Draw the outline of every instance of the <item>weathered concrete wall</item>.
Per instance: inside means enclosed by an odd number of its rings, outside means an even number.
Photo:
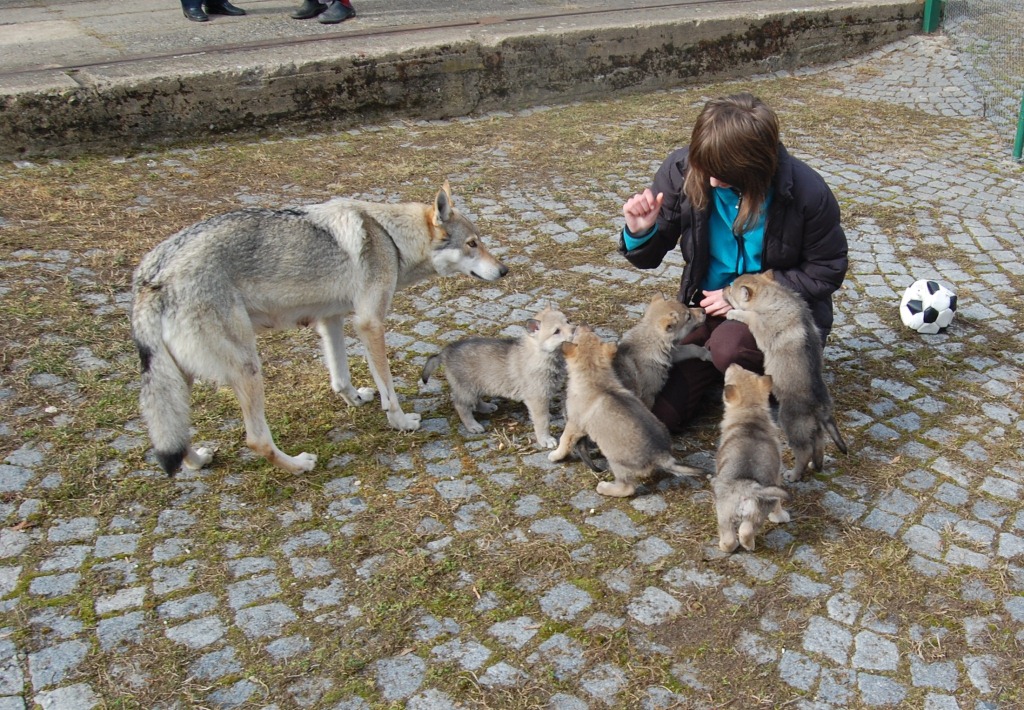
[[[5,87],[0,103],[0,157],[65,156],[87,152],[122,152],[198,136],[276,128],[328,121],[336,128],[404,118],[445,118],[489,110],[517,108],[540,103],[558,103],[624,91],[647,90],[820,64],[861,54],[920,30],[922,6],[918,1],[820,11],[767,13],[752,19],[668,21],[516,36],[498,36],[414,45],[382,52],[367,38],[364,48],[347,44],[345,56],[304,56],[295,50],[272,62],[265,56],[248,66],[244,57],[212,58],[207,70],[182,73],[154,60],[149,67],[111,65],[84,70],[40,90]]]

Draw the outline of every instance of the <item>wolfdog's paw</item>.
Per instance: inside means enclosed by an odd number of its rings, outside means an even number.
[[[366,387],[356,389],[357,398],[354,404],[357,406],[371,402],[375,399],[376,392],[374,388]]]
[[[314,454],[303,452],[296,456],[291,457],[295,467],[295,473],[302,473],[310,471],[314,468],[318,457]]]
[[[557,462],[562,460],[568,455],[568,451],[564,451],[560,448],[556,449],[556,450],[549,452],[547,459],[552,462]]]
[[[194,470],[201,469],[213,459],[214,453],[214,449],[207,447],[203,447],[196,449],[189,449],[182,463],[189,469]]]
[[[406,413],[399,411],[395,413],[388,412],[387,417],[390,425],[394,428],[403,431],[414,431],[418,430],[420,426],[421,416],[419,413]]]
[[[791,470],[787,470],[783,473],[783,477],[786,482],[797,482],[801,480],[802,476],[802,471],[797,469],[793,469]]]
[[[483,401],[479,401],[475,408],[477,412],[487,414],[495,412],[498,408],[496,404]]]
[[[611,482],[603,481],[598,484],[596,489],[599,494],[612,497],[627,497],[632,496],[636,489],[634,485],[618,482],[613,483]]]
[[[550,449],[554,449],[558,443],[557,439],[549,435],[550,436],[544,437],[538,437],[538,444],[541,448]]]
[[[474,421],[470,423],[463,423],[468,432],[474,434],[479,434],[485,432],[485,427],[477,421]]]

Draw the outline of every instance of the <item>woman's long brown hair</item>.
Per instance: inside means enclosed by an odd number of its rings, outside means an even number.
[[[747,92],[711,100],[707,103],[694,124],[690,142],[688,171],[683,186],[683,192],[697,210],[706,209],[709,199],[711,177],[735,187],[741,194],[739,214],[733,225],[734,234],[739,234],[756,225],[778,164],[779,125],[776,113],[756,97]]]

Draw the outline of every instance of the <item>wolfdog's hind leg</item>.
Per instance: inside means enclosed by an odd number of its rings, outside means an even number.
[[[360,406],[373,400],[376,393],[373,388],[354,388],[351,383],[344,332],[344,316],[335,316],[317,321],[316,328],[321,337],[324,358],[329,371],[332,389],[341,395],[345,402],[351,406]]]
[[[265,400],[264,389],[259,365],[258,361],[248,364],[237,375],[234,381],[230,383],[241,406],[246,433],[246,444],[254,451],[263,456],[271,463],[279,468],[294,474],[308,472],[313,468],[316,462],[316,456],[305,452],[293,457],[282,452],[275,444],[265,417]]]

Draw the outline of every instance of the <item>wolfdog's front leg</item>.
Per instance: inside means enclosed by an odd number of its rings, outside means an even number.
[[[371,387],[356,389],[351,385],[350,374],[347,359],[347,351],[343,329],[344,323],[344,316],[334,316],[317,321],[316,328],[322,339],[322,347],[325,361],[329,371],[332,389],[339,394],[351,406],[359,406],[373,400],[375,392]]]
[[[385,330],[382,322],[376,319],[361,320],[357,318],[355,322],[356,328],[365,347],[369,366],[380,395],[382,409],[386,412],[389,423],[393,428],[405,431],[413,431],[419,429],[421,416],[419,413],[403,413],[396,394],[387,356],[385,341]]]

